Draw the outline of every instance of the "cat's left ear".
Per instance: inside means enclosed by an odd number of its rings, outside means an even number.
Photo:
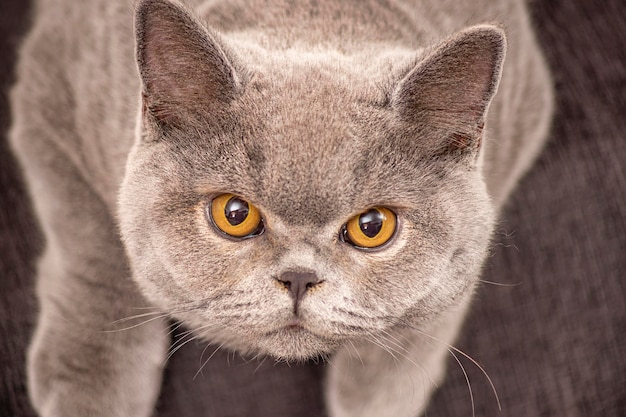
[[[194,114],[218,117],[220,113],[237,94],[238,84],[238,74],[226,49],[215,33],[210,32],[190,13],[179,2],[168,0],[141,0],[137,6],[135,27],[136,37],[136,58],[142,82],[144,114],[161,126],[182,126],[187,117],[194,117]]]
[[[401,80],[392,96],[392,106],[398,111],[405,123],[418,126],[420,131],[431,132],[435,143],[429,144],[435,154],[453,153],[458,154],[474,153],[479,148],[488,107],[498,87],[506,48],[506,38],[502,29],[489,25],[478,25],[460,32],[445,41],[429,54]]]

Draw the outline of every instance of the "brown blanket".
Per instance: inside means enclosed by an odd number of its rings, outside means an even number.
[[[531,3],[539,35],[556,78],[558,109],[551,142],[539,162],[517,190],[501,222],[493,254],[486,268],[485,281],[477,294],[472,313],[457,346],[481,364],[494,382],[503,412],[498,414],[498,404],[488,381],[476,365],[462,355],[453,351],[467,372],[477,416],[626,416],[626,103],[626,9],[622,0],[537,0]],[[12,80],[15,48],[28,23],[25,0],[1,0],[0,5],[0,416],[32,417],[25,389],[24,356],[36,309],[33,291],[34,258],[41,243],[18,170],[5,141],[9,122],[6,92]],[[321,378],[325,364],[286,365],[254,361],[249,363],[226,352],[217,352],[195,379],[196,371],[215,349],[190,343],[174,355],[166,370],[166,377],[157,415],[161,417],[323,416]],[[451,354],[448,377],[426,412],[428,416],[471,416],[471,397],[463,371]]]

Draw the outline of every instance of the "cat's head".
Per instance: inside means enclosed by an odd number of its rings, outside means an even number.
[[[264,51],[240,39],[221,39],[178,6],[162,0],[141,2],[137,14],[137,57],[143,87],[142,107],[137,142],[129,158],[120,198],[120,225],[136,282],[151,301],[212,340],[243,351],[261,352],[288,359],[300,359],[331,351],[349,339],[368,338],[397,326],[430,322],[469,295],[487,251],[494,215],[480,172],[480,145],[487,108],[497,87],[504,51],[503,31],[491,26],[476,26],[455,35],[433,48],[412,54],[388,53],[365,60],[332,52]]]

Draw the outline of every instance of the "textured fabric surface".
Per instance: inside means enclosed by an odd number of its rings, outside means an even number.
[[[25,196],[25,191],[15,161],[9,152],[6,135],[10,120],[6,92],[13,79],[13,67],[15,59],[15,51],[21,35],[28,25],[27,10],[28,2],[16,0],[2,0],[0,4],[0,417],[26,417],[34,415],[27,399],[24,364],[26,348],[35,319],[36,304],[33,291],[34,257],[38,250],[41,239]]]
[[[480,416],[626,416],[626,238],[626,41],[626,10],[622,0],[595,2],[583,0],[536,0],[532,7],[539,36],[555,76],[558,106],[551,142],[534,168],[519,186],[502,218],[484,280],[482,284],[457,347],[481,363],[493,381],[501,403],[502,413],[487,379],[473,362],[454,351],[467,373],[476,412]],[[32,417],[25,391],[24,356],[36,309],[33,291],[34,258],[40,247],[40,240],[16,165],[6,145],[6,130],[9,124],[6,90],[12,78],[16,42],[27,24],[25,0],[2,0],[0,6],[0,416]],[[190,416],[323,416],[321,378],[326,364],[287,365],[245,360],[211,346],[189,343],[175,354],[169,364],[157,413],[159,417]],[[426,412],[429,417],[471,415],[472,399],[464,373],[451,354],[448,377]]]

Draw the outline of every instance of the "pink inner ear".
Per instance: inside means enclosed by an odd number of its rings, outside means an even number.
[[[449,142],[445,151],[451,153],[462,150],[477,150],[481,147],[484,124],[483,122],[478,124],[475,135],[458,133],[453,133],[450,137]]]
[[[452,152],[460,150],[467,149],[472,145],[478,147],[475,143],[476,142],[474,138],[471,138],[466,135],[456,134],[456,133],[451,136],[449,146],[448,144],[447,151]]]

